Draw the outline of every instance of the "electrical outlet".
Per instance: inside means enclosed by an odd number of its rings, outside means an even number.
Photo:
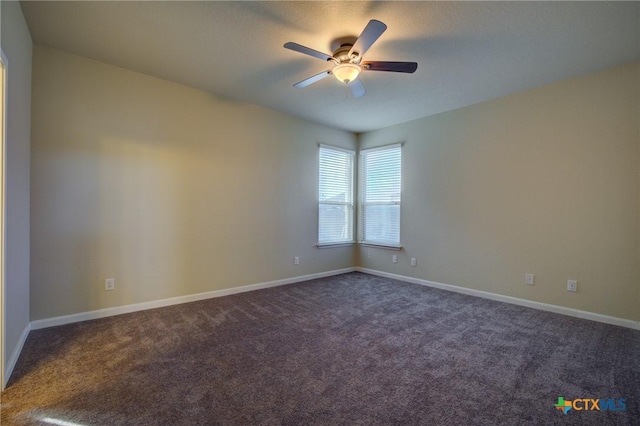
[[[109,278],[105,279],[104,287],[105,291],[110,291],[115,289],[115,279],[113,278]]]
[[[417,265],[417,259],[415,258],[411,258],[410,264],[412,267],[416,267]]]
[[[527,273],[526,275],[525,273],[525,283],[528,285],[534,285],[534,274]]]
[[[394,263],[398,263],[398,255],[393,255],[392,258],[392,262]]]
[[[299,257],[297,256],[295,256],[294,259],[294,263],[295,265],[299,265],[300,261]]]
[[[567,291],[573,292],[577,292],[577,280],[568,280],[567,283]]]

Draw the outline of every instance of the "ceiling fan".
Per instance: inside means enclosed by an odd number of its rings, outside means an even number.
[[[306,87],[333,74],[337,79],[350,87],[354,97],[358,98],[364,96],[366,92],[362,83],[358,77],[361,71],[379,71],[409,73],[415,72],[418,64],[414,62],[402,62],[362,61],[364,55],[387,28],[383,22],[371,19],[358,38],[352,43],[343,43],[330,55],[318,51],[293,42],[284,43],[285,48],[333,63],[332,68],[301,81],[292,86],[299,88]]]

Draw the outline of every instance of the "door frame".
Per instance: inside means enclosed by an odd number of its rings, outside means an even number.
[[[5,189],[6,177],[6,133],[7,100],[8,60],[0,47],[0,90],[0,391],[5,389],[7,377],[5,377],[6,372],[5,335],[6,316],[5,301],[5,247],[6,235],[5,231],[6,193]]]

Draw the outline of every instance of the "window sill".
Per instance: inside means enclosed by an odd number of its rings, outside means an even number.
[[[400,245],[389,245],[372,243],[364,242],[359,242],[358,244],[362,246],[378,248],[398,251],[402,250],[402,246]]]
[[[354,242],[344,242],[340,243],[326,243],[318,244],[315,246],[319,249],[342,247],[352,246],[356,243]]]

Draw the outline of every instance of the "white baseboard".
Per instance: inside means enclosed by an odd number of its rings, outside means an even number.
[[[440,289],[536,309],[604,323],[640,330],[640,321],[635,321],[554,305],[447,284],[359,267],[351,267],[342,269],[300,276],[278,280],[201,293],[104,309],[97,310],[33,321],[25,327],[17,345],[13,351],[6,368],[5,382],[9,379],[30,331],[55,326],[146,310],[225,296],[316,279],[357,271],[369,274]]]
[[[551,312],[584,319],[640,330],[640,321],[636,321],[589,312],[560,306],[502,295],[458,286],[447,284],[380,271],[367,268],[356,267],[355,270],[361,272],[416,284],[483,298]]]
[[[300,282],[310,280],[332,276],[350,272],[354,272],[356,268],[351,267],[342,269],[300,276],[278,280],[213,291],[194,294],[153,301],[139,303],[116,307],[102,309],[74,314],[32,321],[30,325],[33,330],[101,318],[140,311],[219,297],[246,292]]]
[[[4,377],[4,383],[2,383],[2,390],[4,390],[11,376],[22,350],[31,329],[31,325],[32,324],[28,323],[23,330],[16,345],[13,350],[7,364]]]

